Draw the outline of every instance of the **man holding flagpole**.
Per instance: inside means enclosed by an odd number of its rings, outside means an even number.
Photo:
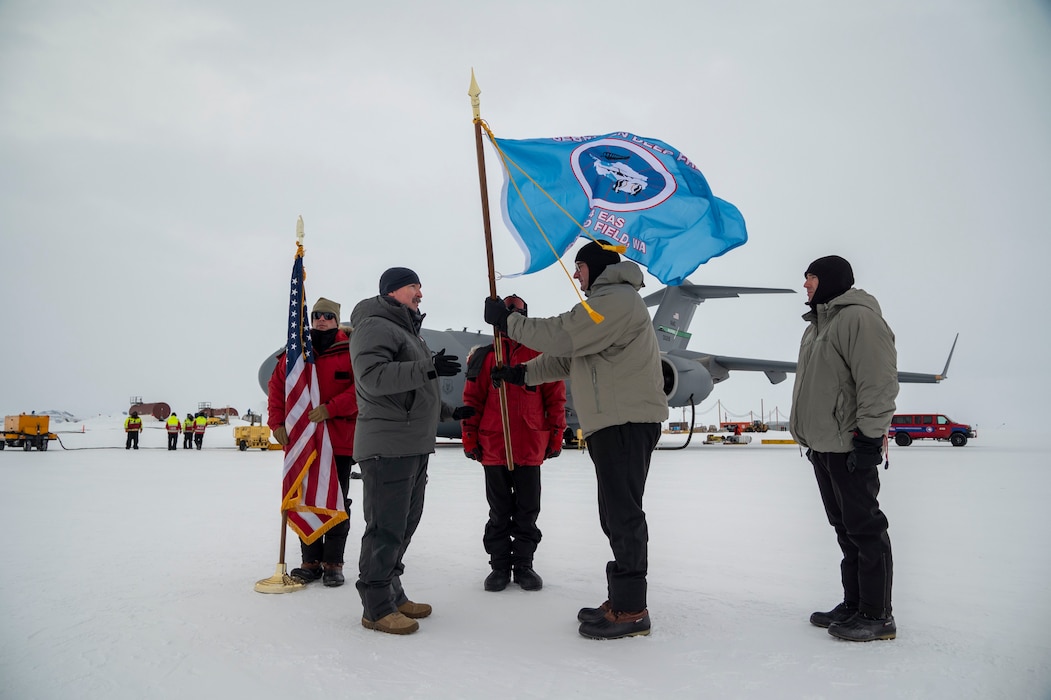
[[[600,524],[609,541],[614,558],[606,566],[607,600],[597,607],[585,607],[578,612],[579,634],[592,639],[612,639],[649,634],[651,625],[647,608],[648,528],[642,503],[651,455],[660,436],[661,423],[668,418],[659,348],[650,316],[638,291],[643,282],[642,270],[635,262],[621,261],[618,252],[592,241],[577,251],[575,275],[593,310],[604,318],[597,324],[583,303],[554,318],[531,318],[510,312],[500,299],[486,298],[484,310],[485,321],[515,340],[543,354],[525,363],[495,368],[491,373],[492,380],[530,386],[570,378],[574,404],[596,470]]]
[[[304,248],[298,243],[292,271],[288,315],[286,349],[271,380],[268,423],[284,447],[281,510],[287,517],[287,523],[298,535],[304,546],[304,557],[310,556],[314,543],[321,543],[323,554],[342,563],[342,551],[335,553],[334,548],[326,548],[322,539],[328,532],[333,531],[333,546],[339,541],[338,527],[348,520],[347,505],[344,499],[349,473],[348,463],[345,476],[337,471],[336,453],[346,446],[335,447],[329,426],[332,415],[350,415],[350,407],[345,401],[337,408],[326,388],[325,396],[329,403],[323,403],[315,352],[313,332],[308,322],[305,289]],[[338,320],[338,306],[331,302],[327,308],[321,299],[315,307],[323,321]],[[342,573],[337,569],[327,583],[338,586],[342,581]],[[275,392],[284,398],[280,405],[273,400]],[[347,389],[329,383],[329,389]],[[297,228],[302,237],[302,219]],[[285,541],[282,537],[282,567]],[[296,570],[302,574],[306,566]],[[326,346],[321,352],[332,349]],[[318,338],[325,340],[323,333]]]
[[[322,297],[312,307],[310,336],[315,358],[320,404],[309,411],[306,418],[313,423],[325,422],[330,436],[339,485],[345,498],[344,505],[348,518],[331,528],[321,537],[308,544],[301,540],[302,565],[290,572],[291,577],[306,584],[321,579],[325,587],[339,587],[345,582],[343,570],[345,546],[350,529],[349,519],[351,500],[347,494],[353,461],[352,454],[357,408],[347,331],[339,327],[340,304]],[[289,443],[285,420],[290,407],[286,405],[286,354],[281,354],[268,384],[268,423],[277,442],[284,447]]]
[[[353,451],[362,475],[365,528],[361,542],[357,588],[364,608],[361,623],[365,628],[393,634],[411,634],[419,629],[418,619],[432,614],[431,605],[411,601],[402,588],[403,558],[423,513],[429,455],[434,452],[436,429],[440,420],[468,418],[475,410],[466,406],[454,409],[441,401],[439,377],[454,376],[462,370],[457,356],[446,355],[444,349],[433,355],[420,335],[424,315],[418,311],[422,296],[420,279],[412,269],[397,267],[386,270],[379,280],[379,295],[358,302],[350,317],[354,330],[350,342],[351,361],[355,371],[359,415]]]

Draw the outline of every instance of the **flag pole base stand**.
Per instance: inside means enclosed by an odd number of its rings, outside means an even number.
[[[305,588],[306,584],[297,581],[289,576],[286,572],[286,563],[279,563],[276,568],[275,574],[268,578],[257,581],[254,587],[256,592],[272,594],[276,594],[293,592]]]

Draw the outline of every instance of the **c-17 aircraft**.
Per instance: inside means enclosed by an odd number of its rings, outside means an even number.
[[[685,349],[692,335],[688,331],[698,305],[707,299],[736,298],[746,294],[796,293],[791,289],[697,285],[688,281],[678,286],[668,286],[643,298],[647,307],[657,306],[653,321],[660,349],[665,391],[670,408],[695,406],[709,396],[715,385],[728,379],[731,371],[763,371],[772,384],[778,384],[796,370],[796,363],[716,355]],[[420,334],[433,353],[445,349],[446,354],[458,356],[463,366],[471,349],[493,343],[492,335],[476,331],[437,330],[422,328]],[[442,400],[452,406],[462,405],[465,376],[463,372],[455,376],[440,378]],[[937,383],[946,377],[955,344],[955,340],[941,374],[898,372],[900,383]],[[259,384],[265,394],[278,357],[285,350],[282,346],[264,360],[258,371]],[[579,424],[572,403],[571,386],[567,380],[566,417],[567,421],[566,442],[573,443]],[[446,421],[438,425],[436,435],[445,438],[461,439],[461,427],[458,421]]]

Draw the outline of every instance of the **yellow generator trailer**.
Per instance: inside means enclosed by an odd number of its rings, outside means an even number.
[[[58,439],[56,434],[49,432],[49,423],[50,419],[49,415],[22,414],[14,416],[5,416],[4,421],[4,429],[3,438],[0,442],[0,451],[6,446],[14,448],[22,447],[24,451],[29,451],[34,447],[41,451],[47,451],[49,440]]]
[[[269,427],[264,425],[250,425],[248,426],[235,426],[233,434],[235,443],[241,451],[245,451],[251,448],[257,448],[264,451],[271,450],[278,450],[282,449],[281,445],[270,441],[271,432]]]

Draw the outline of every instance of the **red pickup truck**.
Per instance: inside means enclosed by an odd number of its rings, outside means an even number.
[[[933,439],[943,441],[948,441],[954,446],[965,446],[968,440],[978,437],[976,431],[969,425],[954,422],[943,414],[897,414],[892,417],[892,421],[889,431],[889,436],[900,446],[907,446],[917,439]]]

